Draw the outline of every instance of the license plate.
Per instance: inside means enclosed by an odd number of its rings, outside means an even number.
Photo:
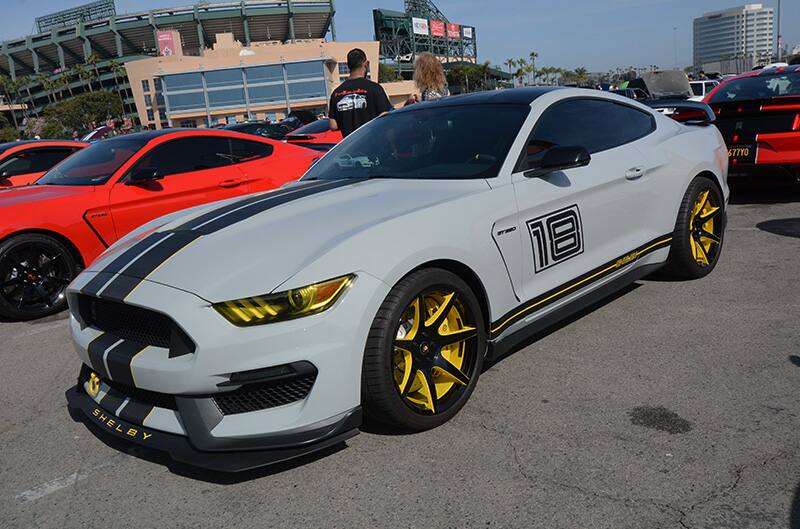
[[[735,160],[739,162],[755,162],[757,145],[748,144],[746,145],[736,145],[728,147],[728,155],[730,160]]]

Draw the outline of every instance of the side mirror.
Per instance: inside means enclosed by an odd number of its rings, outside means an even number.
[[[146,182],[154,181],[162,179],[163,176],[157,168],[139,168],[131,172],[126,183],[128,185],[134,185]]]
[[[5,170],[0,173],[0,179],[7,179],[12,176],[11,172],[7,170]]]
[[[551,172],[585,166],[589,164],[591,159],[590,155],[584,147],[576,146],[554,146],[547,150],[543,157],[539,159],[530,157],[528,161],[529,169],[523,174],[527,177],[535,177],[542,176]]]

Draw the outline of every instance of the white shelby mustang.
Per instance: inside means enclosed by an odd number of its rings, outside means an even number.
[[[68,290],[73,338],[82,364],[78,385],[67,393],[71,408],[109,433],[170,453],[174,459],[214,469],[239,470],[286,459],[341,442],[356,433],[363,415],[407,431],[432,428],[455,416],[473,392],[485,361],[504,355],[523,338],[663,266],[674,276],[698,279],[713,270],[722,249],[727,199],[727,150],[706,106],[695,103],[688,111],[698,115],[690,125],[679,123],[633,100],[595,90],[538,88],[500,91],[453,97],[392,112],[359,129],[320,160],[300,181],[278,190],[191,209],[148,223],[113,246],[75,280]]]

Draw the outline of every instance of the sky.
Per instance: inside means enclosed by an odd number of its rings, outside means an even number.
[[[683,67],[692,63],[692,19],[705,12],[746,4],[733,0],[566,0],[555,2],[551,0],[433,0],[450,21],[476,27],[479,59],[499,66],[508,58],[527,57],[532,50],[538,52],[537,64],[568,68],[585,67],[591,71],[605,71],[619,67],[656,65],[662,68],[675,67],[675,42],[677,47],[678,66]],[[337,40],[373,40],[372,8],[383,8],[403,11],[403,0],[380,0],[376,2],[361,0],[335,0]],[[3,16],[0,22],[0,40],[21,37],[34,31],[34,17],[85,3],[89,0],[48,0],[41,2],[26,0],[3,0]],[[800,42],[800,0],[783,0],[782,21],[783,36],[790,49]],[[117,11],[121,13],[191,4],[194,0],[117,0]],[[777,0],[762,1],[766,6],[777,7]]]

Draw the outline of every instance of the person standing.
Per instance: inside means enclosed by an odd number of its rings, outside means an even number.
[[[330,127],[332,131],[340,130],[344,138],[360,127],[373,119],[390,110],[391,106],[383,87],[367,78],[367,72],[369,68],[369,62],[363,50],[356,48],[347,53],[347,62],[351,74],[331,95],[328,114]]]
[[[413,77],[416,85],[420,92],[422,101],[428,101],[437,100],[450,95],[447,85],[446,77],[441,63],[433,54],[424,52],[417,55]]]

